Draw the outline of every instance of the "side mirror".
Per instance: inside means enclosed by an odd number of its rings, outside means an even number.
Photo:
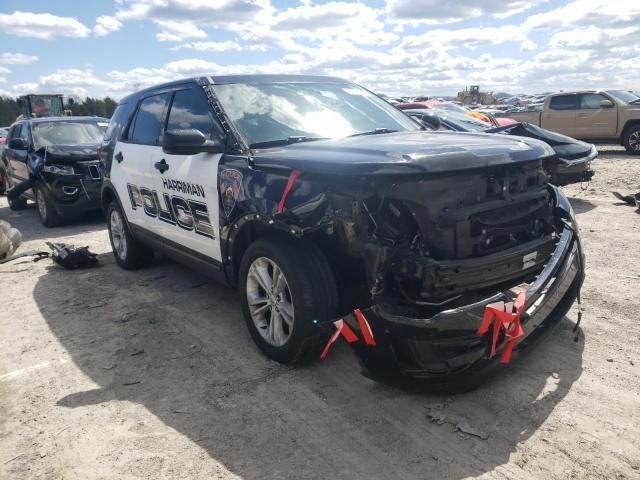
[[[163,137],[162,147],[164,152],[168,154],[189,155],[206,152],[209,153],[222,153],[226,150],[223,143],[217,140],[207,140],[204,134],[200,131],[196,129],[176,129],[166,131]]]
[[[20,138],[14,138],[9,141],[9,145],[7,146],[11,149],[18,150],[27,150],[28,146],[24,139]]]
[[[600,101],[600,107],[603,108],[612,108],[614,107],[614,103],[610,100],[606,99]]]

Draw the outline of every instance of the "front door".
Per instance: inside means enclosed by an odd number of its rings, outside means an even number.
[[[617,130],[618,113],[615,102],[603,94],[594,93],[581,94],[580,107],[576,117],[576,137],[585,139],[615,137]],[[608,99],[613,105],[613,107],[601,108],[601,102]]]
[[[152,158],[153,193],[158,207],[158,220],[156,229],[162,237],[173,243],[214,260],[220,261],[218,182],[217,175],[221,154],[201,153],[190,155],[180,155],[166,154],[160,147],[155,149]],[[166,130],[189,129],[197,129],[210,138],[215,134],[214,121],[203,93],[195,87],[176,91],[171,104],[167,120]]]
[[[548,104],[548,108],[543,111],[543,116],[542,127],[549,130],[575,138],[576,130],[576,115],[578,111],[578,104],[579,96],[575,94],[567,94],[565,95],[558,95],[551,97]]]

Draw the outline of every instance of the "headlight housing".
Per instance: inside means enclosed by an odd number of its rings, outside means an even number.
[[[64,175],[74,175],[75,172],[72,166],[68,165],[43,165],[43,171],[48,172],[53,174]]]

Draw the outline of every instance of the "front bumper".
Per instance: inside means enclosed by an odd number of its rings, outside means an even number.
[[[77,216],[90,211],[99,210],[101,206],[100,200],[101,180],[83,177],[82,175],[55,175],[47,174],[44,182],[48,190],[49,197],[54,207],[59,214],[64,217],[70,217]]]
[[[379,305],[375,304],[363,312],[374,334],[376,346],[367,346],[361,341],[352,344],[361,360],[364,375],[386,383],[406,383],[458,389],[474,388],[500,365],[498,360],[503,346],[503,337],[499,341],[498,351],[493,358],[489,358],[490,345],[489,335],[477,336],[476,332],[488,304],[501,301],[512,301],[516,295],[510,290],[503,290],[484,300],[460,307],[442,311],[429,318],[411,318],[391,314]],[[563,230],[554,252],[547,264],[534,282],[526,287],[526,299],[525,310],[521,317],[524,334],[518,341],[513,353],[513,360],[529,346],[537,341],[563,318],[577,297],[584,278],[584,259],[577,234],[568,226]],[[345,318],[353,330],[358,330],[357,324],[353,318]]]
[[[578,162],[562,162],[550,167],[549,172],[551,177],[550,182],[555,185],[562,186],[574,183],[578,183],[591,180],[595,173],[595,171],[590,168],[590,161],[580,161]]]

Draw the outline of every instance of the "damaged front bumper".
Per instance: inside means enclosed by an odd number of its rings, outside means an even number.
[[[448,388],[472,388],[481,382],[499,363],[499,354],[504,346],[504,338],[500,338],[497,354],[490,359],[490,345],[489,334],[479,337],[476,333],[488,304],[503,301],[513,301],[517,293],[513,288],[498,292],[489,297],[471,304],[442,311],[428,318],[413,318],[392,314],[379,303],[362,310],[372,330],[377,345],[371,347],[360,341],[352,344],[361,360],[364,375],[379,381],[396,384],[404,381]],[[577,298],[584,278],[584,259],[578,236],[571,225],[566,225],[548,262],[534,282],[521,287],[526,293],[526,303],[521,318],[524,335],[519,338],[513,353],[514,358],[538,340],[562,319]],[[354,318],[346,317],[346,321],[356,332],[359,328]]]

